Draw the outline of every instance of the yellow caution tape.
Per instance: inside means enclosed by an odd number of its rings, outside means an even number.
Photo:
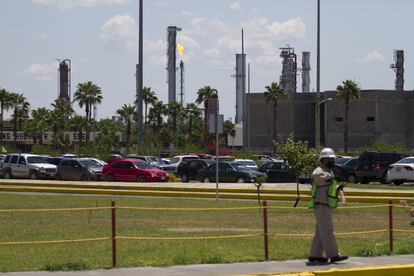
[[[85,211],[102,210],[106,210],[114,208],[112,207],[89,207],[85,208],[66,208],[46,209],[0,209],[0,212],[41,212],[66,211]]]
[[[410,230],[400,229],[393,229],[394,232],[398,232],[409,233],[414,233],[414,230]]]
[[[384,205],[373,205],[357,206],[344,206],[338,207],[339,210],[344,209],[361,209],[368,208],[366,209],[375,208],[381,208],[388,207],[391,205],[387,204],[388,205],[382,204]]]
[[[220,208],[158,208],[140,207],[136,207],[118,206],[117,209],[141,210],[144,211],[222,211],[243,210],[247,210],[262,209],[264,208],[259,206],[255,207],[240,207]]]
[[[355,232],[349,232],[335,233],[336,236],[355,235],[369,234],[380,233],[388,232],[388,230],[386,229],[382,229],[378,230],[363,231]],[[314,236],[314,234],[306,233],[291,233],[287,234],[281,233],[269,233],[268,236],[273,236],[300,237],[309,237]]]
[[[119,240],[199,240],[220,239],[226,239],[241,238],[252,237],[263,236],[263,234],[259,233],[255,234],[248,234],[238,235],[218,236],[214,236],[194,237],[145,237],[141,236],[141,237],[138,236],[134,237],[128,236],[117,236],[116,239]]]
[[[83,239],[63,240],[41,241],[20,241],[0,242],[0,245],[22,245],[41,244],[54,244],[69,243],[73,243],[86,242],[101,241],[110,240],[113,238],[109,237],[105,237],[101,238],[93,238]]]

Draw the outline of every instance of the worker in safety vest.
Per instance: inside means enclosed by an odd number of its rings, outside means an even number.
[[[348,259],[348,257],[339,254],[333,230],[333,222],[332,209],[338,207],[338,188],[342,188],[338,186],[333,174],[332,169],[335,163],[336,155],[334,151],[330,148],[324,148],[320,153],[319,160],[322,165],[314,170],[311,177],[312,189],[312,198],[310,202],[309,207],[314,209],[314,213],[316,221],[316,230],[310,252],[310,256],[307,263],[309,265],[319,265],[333,263]],[[322,257],[325,251],[326,257]]]

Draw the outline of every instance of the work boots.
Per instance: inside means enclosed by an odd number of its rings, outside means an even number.
[[[320,257],[309,257],[307,262],[306,265],[310,266],[327,265],[329,264],[329,260],[328,258]]]
[[[337,256],[330,258],[330,263],[334,263],[346,260],[348,259],[348,256],[344,256],[340,254],[337,255]]]

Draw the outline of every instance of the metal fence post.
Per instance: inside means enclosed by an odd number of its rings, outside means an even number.
[[[263,201],[263,207],[262,205],[263,211],[263,218],[264,236],[264,254],[265,260],[268,260],[269,256],[268,251],[268,226],[267,209],[267,201]]]
[[[391,199],[389,202],[389,249],[392,254],[393,251],[393,203]]]
[[[116,253],[117,253],[116,243],[116,205],[114,201],[112,201],[111,204],[112,208],[111,209],[112,227],[112,267],[116,267],[117,258]]]

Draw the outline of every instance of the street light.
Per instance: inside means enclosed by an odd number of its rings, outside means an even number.
[[[328,101],[334,100],[331,98],[325,98],[324,100],[317,102],[319,99],[317,96],[317,100],[315,104],[315,113],[316,118],[315,123],[315,148],[318,148],[320,145],[320,109],[320,105]]]

